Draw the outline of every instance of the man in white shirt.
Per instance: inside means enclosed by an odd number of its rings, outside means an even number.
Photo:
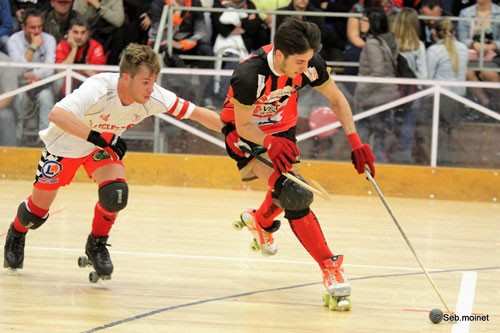
[[[56,42],[54,37],[42,31],[43,27],[43,18],[42,13],[35,9],[26,9],[24,13],[22,24],[22,30],[13,34],[7,42],[8,54],[14,62],[54,64],[55,56]],[[38,103],[38,129],[45,129],[48,125],[48,114],[54,103],[54,98],[51,86],[52,85],[48,84],[21,94],[16,103],[17,110],[21,113],[28,109],[32,109]],[[49,68],[28,68],[23,71],[19,81],[20,85],[25,85],[33,83],[49,76],[53,74],[54,70]]]
[[[104,73],[95,75],[86,80],[80,87],[57,103],[49,114],[50,126],[39,134],[45,145],[38,167],[31,196],[20,204],[15,218],[9,229],[6,239],[4,255],[4,267],[15,269],[23,267],[25,236],[28,230],[40,227],[48,219],[48,211],[57,194],[59,187],[67,185],[71,182],[78,168],[83,165],[88,175],[99,185],[99,200],[95,206],[92,231],[88,237],[86,248],[89,263],[94,266],[96,279],[110,279],[113,267],[106,245],[109,233],[119,211],[127,206],[128,188],[125,178],[125,171],[122,159],[126,151],[126,144],[119,136],[126,130],[150,116],[164,112],[179,119],[192,119],[213,130],[220,131],[221,125],[218,113],[199,107],[178,97],[173,93],[155,84],[160,68],[157,56],[152,49],[144,45],[130,44],[125,50],[120,63],[120,73]]]

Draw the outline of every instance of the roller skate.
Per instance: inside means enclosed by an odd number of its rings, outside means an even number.
[[[255,217],[255,210],[247,209],[240,214],[240,220],[233,223],[233,227],[238,230],[242,230],[246,226],[252,234],[253,238],[251,244],[251,249],[254,251],[261,251],[262,255],[267,256],[276,254],[278,250],[271,233],[279,229],[280,224],[280,220],[275,220],[270,228],[264,229],[256,222]]]
[[[351,287],[344,274],[342,266],[343,259],[343,255],[338,255],[323,261],[323,283],[327,291],[323,297],[324,306],[328,307],[332,311],[349,311],[351,308],[351,302],[349,297],[351,293]]]
[[[107,242],[108,236],[98,237],[94,237],[91,233],[88,237],[86,245],[86,256],[80,256],[78,259],[78,266],[82,268],[87,266],[91,266],[95,269],[89,273],[89,281],[92,283],[96,283],[99,279],[104,280],[110,280],[113,270],[113,266],[107,246],[111,246]]]
[[[22,233],[15,230],[13,225],[11,225],[8,231],[6,238],[4,249],[4,268],[10,268],[11,270],[22,269],[23,267],[24,255],[25,239],[26,233]]]

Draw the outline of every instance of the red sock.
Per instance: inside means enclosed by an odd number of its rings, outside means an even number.
[[[42,218],[46,216],[49,210],[41,208],[35,205],[32,200],[31,195],[27,200],[27,207],[30,212],[35,215]],[[29,229],[22,225],[17,215],[17,213],[14,221],[13,224],[15,230],[22,233],[26,233]]]
[[[256,210],[255,217],[260,226],[265,229],[271,227],[273,223],[274,218],[278,216],[283,210],[278,206],[273,203],[272,192],[268,191],[264,200],[260,207]]]
[[[108,236],[110,230],[117,216],[117,213],[108,211],[101,206],[98,202],[95,206],[94,213],[94,217],[92,227],[92,235],[96,237]]]
[[[307,215],[301,218],[290,220],[290,225],[295,235],[309,253],[320,266],[322,269],[322,262],[327,259],[333,256],[327,244],[317,219],[313,212],[309,211]]]

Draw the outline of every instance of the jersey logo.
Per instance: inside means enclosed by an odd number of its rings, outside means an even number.
[[[98,150],[93,154],[92,159],[95,161],[100,161],[105,160],[110,158],[110,155],[104,150]]]
[[[110,114],[101,114],[100,117],[103,121],[107,122],[109,120],[110,116]]]
[[[309,82],[313,82],[319,78],[319,77],[318,73],[315,67],[309,67],[304,73],[304,75],[311,81]]]
[[[56,161],[46,161],[42,167],[42,175],[47,178],[52,178],[58,175],[62,169],[62,167],[60,163]]]

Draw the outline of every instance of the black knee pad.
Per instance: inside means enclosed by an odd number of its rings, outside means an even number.
[[[36,229],[42,225],[47,219],[48,217],[48,213],[47,215],[43,217],[39,217],[30,212],[26,204],[27,203],[23,201],[19,206],[17,212],[17,217],[18,217],[21,224],[25,227],[29,229]]]
[[[117,212],[125,208],[127,204],[128,198],[128,186],[126,182],[117,180],[100,187],[98,192],[99,200],[100,205],[105,209],[110,212]]]
[[[306,211],[305,216],[309,210],[309,207],[313,201],[313,193],[289,179],[284,176],[280,176],[276,182],[274,187],[274,191],[273,196],[279,200],[280,206],[284,209],[286,214],[290,211],[295,212],[299,212]]]

